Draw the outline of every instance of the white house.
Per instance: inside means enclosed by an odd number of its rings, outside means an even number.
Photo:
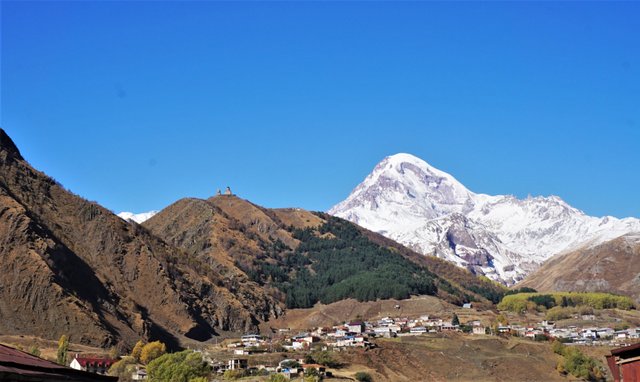
[[[79,370],[100,374],[106,374],[109,368],[117,361],[113,359],[99,358],[79,357],[77,353],[69,366],[74,369]]]
[[[473,326],[472,333],[475,335],[482,335],[486,334],[485,327],[483,326]]]
[[[376,336],[387,337],[391,337],[392,332],[391,331],[389,327],[384,326],[382,327],[378,327],[374,328],[374,332]]]
[[[244,346],[256,346],[262,342],[263,342],[263,340],[262,336],[255,334],[247,334],[249,335],[244,335],[240,338]]]

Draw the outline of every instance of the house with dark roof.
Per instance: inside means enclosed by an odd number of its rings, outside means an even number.
[[[43,359],[5,345],[0,344],[0,381],[9,382],[40,382],[44,381],[51,382],[117,382],[119,378],[89,373],[84,371],[72,369]]]
[[[612,373],[615,382],[631,382],[640,381],[640,343],[611,350],[611,355],[606,356],[607,363]]]

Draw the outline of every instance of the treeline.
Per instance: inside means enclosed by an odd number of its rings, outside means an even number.
[[[518,312],[550,309],[554,307],[573,307],[586,306],[595,309],[609,309],[616,308],[626,310],[635,308],[634,302],[630,297],[615,295],[606,293],[556,292],[551,293],[522,293],[506,295],[498,305],[498,309]]]
[[[353,224],[330,216],[326,223],[316,228],[296,229],[290,228],[294,237],[302,243],[293,252],[276,242],[266,255],[271,261],[254,262],[253,266],[245,271],[253,280],[262,284],[271,283],[286,294],[286,305],[290,308],[308,308],[318,302],[329,303],[348,298],[354,298],[360,301],[372,301],[378,299],[405,299],[412,295],[435,295],[438,290],[436,283],[437,277],[425,268],[414,263],[398,254],[367,239]]]

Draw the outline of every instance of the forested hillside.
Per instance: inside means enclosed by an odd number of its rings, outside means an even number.
[[[277,298],[289,308],[311,307],[317,302],[328,303],[354,297],[361,301],[393,298],[402,299],[414,295],[435,295],[457,305],[470,301],[480,301],[488,305],[501,299],[504,288],[438,259],[431,259],[418,254],[387,239],[345,220],[321,213],[313,213],[299,209],[266,209],[235,196],[221,195],[204,200],[191,198],[178,201],[145,222],[144,226],[160,237],[186,251],[206,267],[215,267],[217,273],[227,275],[221,279],[231,288],[239,283],[257,282],[268,294]]]

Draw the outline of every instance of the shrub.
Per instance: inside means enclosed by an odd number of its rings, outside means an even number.
[[[357,372],[355,376],[356,380],[360,382],[372,382],[373,380],[369,373],[364,372]]]
[[[28,353],[37,357],[39,357],[41,354],[41,352],[39,348],[34,344],[29,348]]]
[[[241,378],[245,376],[245,371],[243,370],[226,370],[223,375],[224,380],[236,380]]]
[[[315,352],[313,357],[317,362],[318,363],[325,366],[335,368],[335,367],[339,367],[341,364],[337,361],[332,353],[326,350],[322,350],[324,351]]]
[[[159,382],[187,382],[199,377],[208,377],[211,370],[207,363],[203,361],[201,354],[188,350],[170,354],[165,354],[157,358],[149,363],[147,369],[150,381]]]
[[[286,382],[290,381],[282,374],[278,373],[274,374],[273,374],[269,377],[268,382]]]
[[[604,374],[601,367],[598,364],[596,360],[583,354],[577,347],[567,347],[558,341],[554,341],[552,348],[555,353],[563,356],[563,360],[559,362],[556,368],[560,373],[565,374],[569,373],[578,378],[590,381],[604,381]]]
[[[136,361],[134,357],[130,356],[125,356],[120,360],[116,362],[112,365],[108,371],[107,375],[119,377],[119,380],[124,381],[129,380],[131,375],[134,371],[136,366]]]
[[[280,365],[285,368],[290,368],[292,369],[300,367],[300,365],[297,361],[293,360],[287,360]]]

